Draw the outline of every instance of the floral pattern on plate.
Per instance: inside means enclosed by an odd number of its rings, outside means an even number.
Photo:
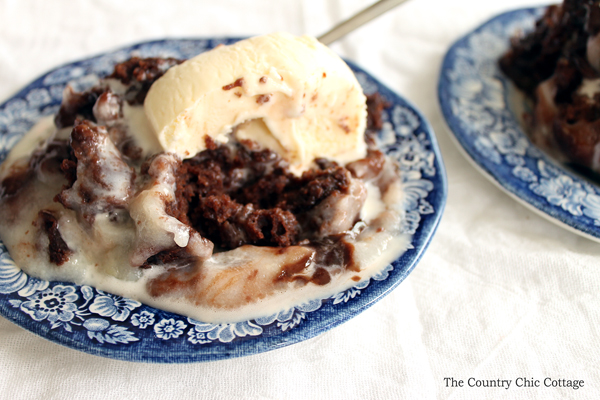
[[[412,235],[410,249],[397,260],[376,275],[328,299],[311,301],[263,318],[228,324],[210,324],[146,306],[137,301],[108,293],[90,287],[61,282],[47,282],[28,276],[15,265],[4,246],[0,242],[0,314],[29,330],[55,342],[96,355],[132,361],[178,363],[216,360],[259,353],[308,339],[341,323],[367,308],[401,282],[414,267],[425,250],[440,220],[446,197],[445,173],[433,131],[415,108],[359,68],[350,64],[367,93],[380,92],[392,106],[383,113],[384,126],[379,137],[380,148],[399,161],[406,195],[403,206],[406,211],[403,231]],[[222,43],[231,43],[239,39],[216,38],[196,40],[165,40],[140,44],[61,67],[39,78],[0,106],[0,162],[12,147],[39,118],[57,111],[65,85],[69,82],[79,90],[92,85],[98,77],[110,73],[115,63],[122,61],[133,55],[188,58]]]
[[[471,159],[477,164],[492,181],[537,212],[562,226],[596,241],[600,241],[600,187],[578,176],[549,158],[530,142],[511,108],[511,101],[515,101],[511,84],[499,69],[497,61],[509,47],[509,40],[515,33],[530,31],[545,8],[530,8],[513,11],[497,16],[455,43],[445,56],[438,88],[438,94],[443,114],[452,133]]]

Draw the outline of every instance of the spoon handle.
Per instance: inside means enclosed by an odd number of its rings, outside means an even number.
[[[342,22],[327,32],[316,38],[323,44],[328,45],[332,43],[345,35],[389,10],[409,0],[381,0],[359,12],[353,16]]]

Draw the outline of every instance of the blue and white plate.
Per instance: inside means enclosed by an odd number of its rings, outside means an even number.
[[[543,14],[545,7],[516,10],[497,16],[456,42],[446,54],[442,67],[438,89],[438,94],[443,114],[450,129],[467,156],[483,174],[513,197],[538,213],[563,227],[593,240],[600,241],[600,186],[581,177],[548,157],[530,142],[512,110],[519,108],[510,102],[519,101],[510,82],[501,72],[498,66],[498,59],[509,49],[509,38],[518,33],[532,30],[536,20]]]
[[[278,348],[311,338],[346,321],[372,305],[396,287],[413,269],[427,248],[441,217],[446,198],[447,186],[444,168],[433,131],[420,113],[410,104],[377,81],[363,70],[351,64],[366,93],[380,92],[392,106],[384,112],[385,125],[379,136],[381,148],[399,162],[402,170],[406,215],[403,228],[405,232],[413,234],[411,248],[379,274],[325,300],[308,302],[267,317],[233,324],[211,324],[193,320],[183,316],[146,306],[137,301],[106,293],[90,287],[61,282],[42,281],[28,276],[15,265],[4,246],[0,242],[0,314],[19,325],[49,340],[92,354],[129,361],[176,363],[218,360],[254,354]],[[57,68],[36,80],[0,106],[0,161],[32,125],[41,117],[57,112],[65,85],[70,82],[80,89],[90,86],[100,76],[109,74],[116,63],[135,55],[188,58],[222,43],[227,44],[240,39],[219,38],[196,40],[166,40],[143,43]]]

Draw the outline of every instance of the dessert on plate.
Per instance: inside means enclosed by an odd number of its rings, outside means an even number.
[[[558,159],[595,172],[600,172],[600,2],[591,0],[566,0],[560,5],[551,5],[537,22],[533,31],[511,39],[511,49],[499,60],[500,68],[532,101],[531,111],[526,114],[524,120],[532,141]]]
[[[38,123],[13,149],[1,167],[0,236],[17,264],[30,275],[49,280],[62,280],[89,285],[207,322],[233,322],[263,316],[311,299],[325,298],[377,273],[406,250],[411,238],[400,232],[402,193],[397,166],[376,149],[371,134],[380,121],[366,109],[376,110],[384,104],[376,96],[367,100],[350,68],[336,55],[313,38],[274,33],[216,48],[186,61],[169,58],[133,58],[115,66],[113,73],[82,93],[66,87],[59,113]]]

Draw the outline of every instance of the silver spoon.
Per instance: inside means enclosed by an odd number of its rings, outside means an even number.
[[[375,18],[389,10],[409,0],[381,0],[368,7],[346,20],[340,23],[330,30],[316,38],[323,44],[328,45]]]

